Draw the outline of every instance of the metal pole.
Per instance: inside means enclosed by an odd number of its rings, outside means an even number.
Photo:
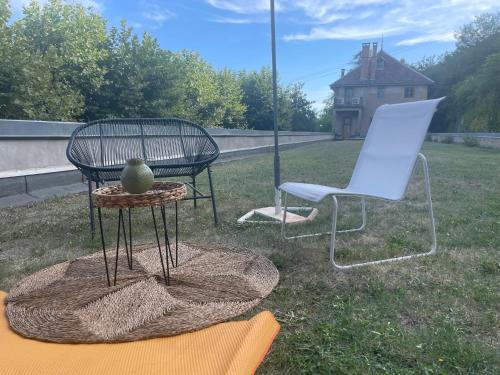
[[[272,49],[272,68],[273,90],[273,112],[274,134],[274,175],[275,197],[275,214],[279,214],[281,211],[281,200],[278,188],[280,185],[280,163],[279,152],[278,129],[278,102],[277,83],[276,60],[275,24],[275,13],[274,0],[270,0],[271,18],[271,27]]]

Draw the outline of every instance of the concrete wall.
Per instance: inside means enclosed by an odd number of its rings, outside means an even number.
[[[352,111],[348,111],[344,108],[335,112],[334,123],[335,134],[342,136],[344,133],[344,117],[352,117],[352,123],[350,132],[352,137],[365,137],[376,109],[381,105],[386,104],[391,104],[409,102],[421,100],[426,100],[428,96],[428,90],[427,86],[367,86],[365,87],[353,87],[353,97],[359,97],[362,101],[362,105],[359,109],[354,107]],[[414,87],[414,98],[404,98],[405,87]],[[345,93],[345,88],[340,88],[335,90],[335,97],[344,97]],[[383,97],[378,98],[378,89],[383,87],[384,91]]]
[[[462,144],[467,143],[470,145],[476,145],[480,147],[484,147],[491,148],[500,149],[500,133],[430,133],[428,137],[432,140],[430,141]]]
[[[81,175],[67,159],[65,153],[70,134],[80,123],[73,123],[9,120],[0,120],[0,197],[10,195],[20,191],[28,192],[36,188],[50,187],[50,183],[67,184],[81,180]],[[273,131],[260,131],[233,129],[207,129],[219,146],[221,153],[220,160],[241,157],[252,154],[272,151],[274,146]],[[280,132],[280,148],[288,148],[315,142],[333,140],[333,134],[329,133],[305,132]]]

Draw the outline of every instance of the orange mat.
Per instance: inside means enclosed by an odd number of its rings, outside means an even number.
[[[21,337],[10,330],[5,314],[5,306],[3,302],[6,293],[0,291],[0,356],[0,374],[7,375],[35,374],[39,375],[120,374],[138,374],[142,375],[153,374],[253,374],[264,358],[280,328],[273,315],[267,311],[261,312],[248,321],[239,321],[222,323],[196,332],[170,337],[115,344],[64,344],[46,343]]]

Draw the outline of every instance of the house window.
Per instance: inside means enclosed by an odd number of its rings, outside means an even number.
[[[404,98],[413,98],[414,96],[414,87],[405,87],[404,92]]]
[[[378,87],[377,90],[377,97],[380,98],[384,98],[385,94],[385,88],[383,87]]]
[[[377,69],[382,70],[384,69],[384,64],[385,64],[384,60],[379,58],[378,60],[377,58]]]
[[[353,95],[353,89],[351,88],[345,88],[345,100],[346,104],[351,104],[352,99]]]

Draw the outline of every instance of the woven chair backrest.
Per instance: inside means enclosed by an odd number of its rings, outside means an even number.
[[[169,164],[195,164],[199,161],[217,157],[219,152],[218,146],[206,130],[195,124],[185,120],[172,118],[166,119],[139,119],[112,119],[100,120],[85,124],[76,129],[71,138],[68,148],[68,158],[76,165],[95,167],[110,167],[124,165],[128,159],[137,158],[144,159],[146,163],[165,162]]]

